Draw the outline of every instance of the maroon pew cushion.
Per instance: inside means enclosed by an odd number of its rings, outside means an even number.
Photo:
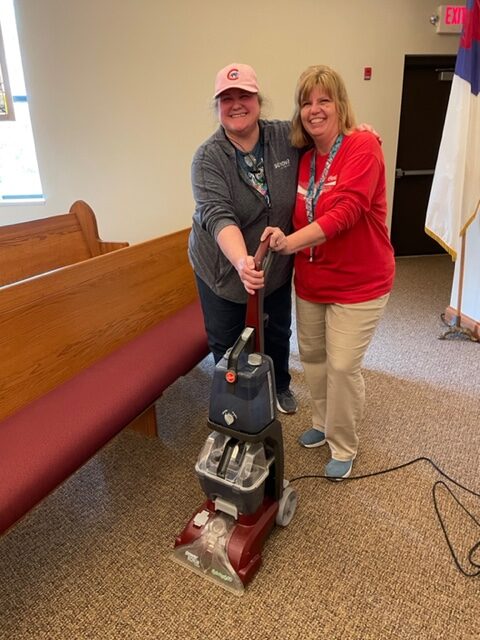
[[[208,354],[208,348],[200,306],[196,301],[160,323],[0,423],[0,534],[4,531],[58,485],[82,465],[116,434],[145,410],[180,376],[184,375]]]

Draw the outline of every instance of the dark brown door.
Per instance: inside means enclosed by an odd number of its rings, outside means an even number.
[[[392,217],[391,239],[397,256],[422,255],[445,253],[440,245],[428,236],[424,230],[426,213],[438,151],[440,145],[456,59],[455,55],[414,55],[405,57],[403,86]]]

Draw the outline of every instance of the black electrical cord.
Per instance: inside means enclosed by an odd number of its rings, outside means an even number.
[[[440,486],[446,489],[451,496],[480,530],[480,522],[463,504],[444,481],[438,480],[432,485],[432,495],[435,511],[453,560],[459,571],[466,577],[477,577],[480,573],[480,563],[474,557],[480,550],[480,538],[470,549],[468,555],[468,560],[473,568],[471,572],[463,568],[455,552],[449,537],[447,529],[438,504],[437,494]],[[297,476],[290,479],[290,483],[305,479],[325,479],[335,482],[339,480],[343,482],[369,478],[394,472],[420,462],[428,462],[444,478],[458,487],[476,497],[480,498],[480,494],[466,487],[446,474],[441,468],[429,458],[422,456],[396,466],[367,474],[352,476],[342,479],[336,479],[323,475],[318,474]]]

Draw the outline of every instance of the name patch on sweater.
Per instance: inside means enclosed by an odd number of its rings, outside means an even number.
[[[277,169],[282,169],[286,168],[290,166],[290,160],[288,157],[287,159],[274,163],[274,168]]]

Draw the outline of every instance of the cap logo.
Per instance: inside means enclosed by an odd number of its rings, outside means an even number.
[[[227,78],[230,80],[236,80],[238,79],[240,74],[239,73],[238,69],[234,68],[227,73]]]

